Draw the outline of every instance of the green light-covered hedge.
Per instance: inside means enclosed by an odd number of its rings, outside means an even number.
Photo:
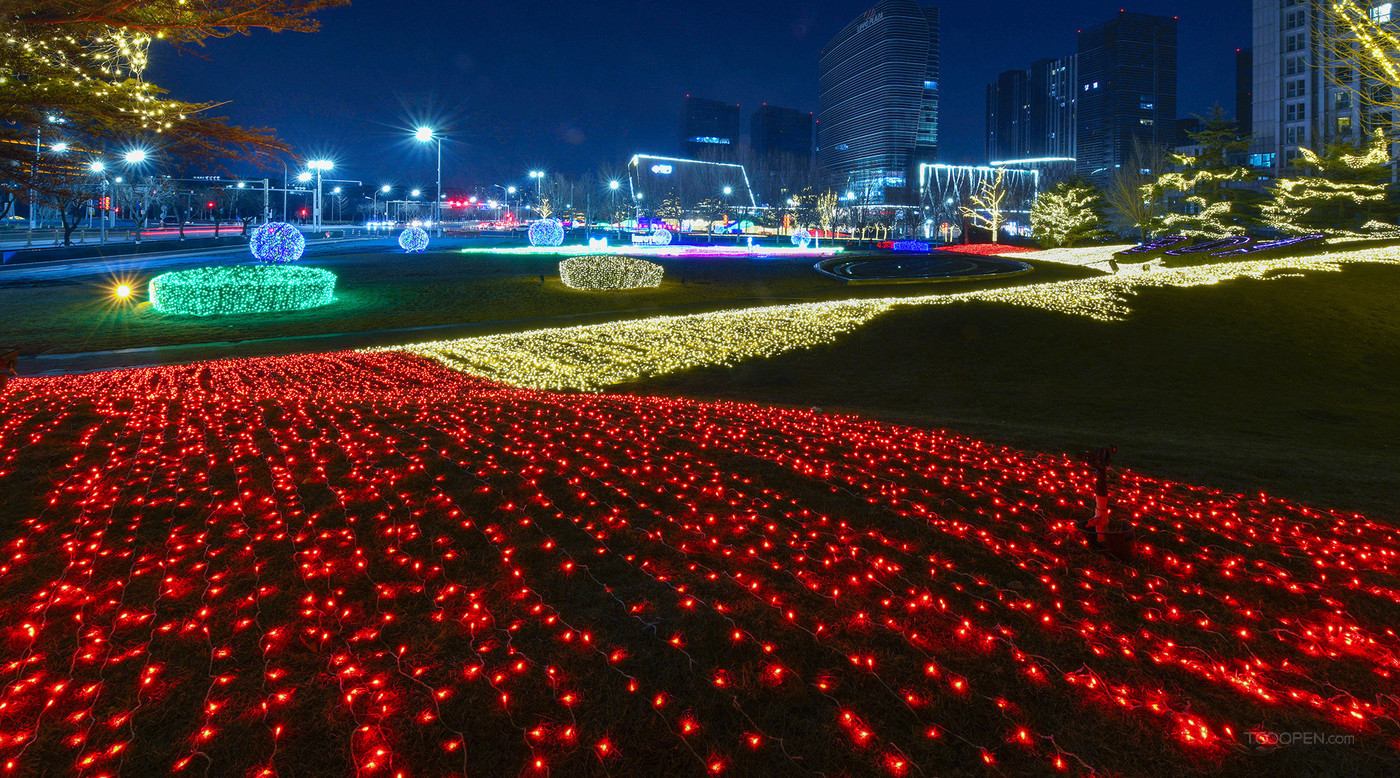
[[[310,309],[333,302],[337,277],[328,270],[282,265],[250,265],[200,268],[163,274],[152,279],[149,285],[149,298],[153,308],[163,314],[179,314],[199,316],[264,313]]]

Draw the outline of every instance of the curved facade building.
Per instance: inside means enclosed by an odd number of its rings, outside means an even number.
[[[841,31],[824,49],[820,63],[820,111],[818,129],[819,160],[826,186],[854,194],[861,204],[904,204],[917,198],[912,191],[919,165],[935,161],[938,139],[939,89],[939,12],[936,7],[920,5],[913,0],[883,0]]]

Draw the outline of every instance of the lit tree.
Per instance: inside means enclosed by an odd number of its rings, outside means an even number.
[[[1265,221],[1271,226],[1284,232],[1297,235],[1318,233],[1336,236],[1356,237],[1396,230],[1395,225],[1382,222],[1382,218],[1394,218],[1394,209],[1387,204],[1386,185],[1390,178],[1388,144],[1384,138],[1377,138],[1367,152],[1348,144],[1329,145],[1321,156],[1309,149],[1301,149],[1299,158],[1293,163],[1301,175],[1279,179],[1270,190],[1274,200],[1262,208]]]
[[[1045,248],[1071,247],[1097,237],[1103,234],[1102,197],[1097,188],[1082,177],[1074,177],[1061,182],[1050,190],[1040,195],[1032,207],[1030,216],[1033,235]]]
[[[1200,238],[1215,239],[1244,233],[1249,219],[1244,210],[1250,199],[1250,192],[1229,184],[1254,180],[1258,176],[1247,167],[1232,164],[1231,157],[1248,149],[1250,140],[1239,136],[1234,122],[1226,118],[1222,109],[1217,104],[1209,117],[1203,117],[1203,128],[1190,134],[1192,141],[1202,149],[1196,156],[1176,154],[1178,170],[1164,173],[1141,190],[1146,200],[1155,200],[1168,193],[1180,193],[1185,212],[1166,212],[1157,219],[1155,225],[1160,231]]]
[[[1315,31],[1327,80],[1334,85],[1358,94],[1364,106],[1400,113],[1400,37],[1388,16],[1383,17],[1374,3],[1359,3],[1354,0],[1323,0],[1320,4],[1319,29]]]
[[[831,233],[836,223],[838,204],[838,197],[834,191],[829,190],[817,197],[816,206],[816,216],[819,224],[826,233]]]
[[[164,154],[249,159],[286,151],[268,130],[245,130],[208,115],[217,103],[189,103],[165,98],[163,90],[143,78],[151,43],[158,40],[176,48],[194,48],[208,39],[244,34],[256,29],[276,31],[312,31],[318,27],[310,14],[324,8],[347,4],[346,0],[19,0],[0,0],[4,31],[0,39],[0,105],[4,106],[4,122],[0,124],[0,187],[16,193],[62,189],[62,162],[51,155],[34,154],[36,140],[53,117],[62,118],[64,131],[74,146],[97,149],[158,137]]]
[[[1000,230],[1007,220],[1003,209],[1008,193],[1005,183],[1006,168],[997,168],[995,179],[989,180],[984,179],[979,185],[977,192],[969,198],[970,205],[961,207],[960,212],[962,216],[971,220],[975,225],[990,231],[993,245],[999,243]]]

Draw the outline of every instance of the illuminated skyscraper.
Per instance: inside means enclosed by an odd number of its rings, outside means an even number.
[[[818,156],[825,185],[855,194],[858,201],[867,204],[906,203],[918,200],[913,191],[919,164],[933,162],[937,155],[939,103],[939,13],[937,7],[921,6],[913,0],[883,0],[844,28],[824,49],[820,63],[820,106],[818,130]]]

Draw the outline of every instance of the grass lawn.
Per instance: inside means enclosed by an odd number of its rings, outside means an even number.
[[[558,282],[558,260],[523,257],[505,259],[443,252],[409,256],[382,248],[353,248],[344,256],[310,257],[301,264],[330,269],[339,276],[336,303],[312,311],[231,317],[161,316],[144,303],[119,305],[110,297],[114,279],[103,273],[84,280],[45,284],[8,284],[0,272],[0,309],[6,312],[0,345],[18,347],[26,354],[96,351],[166,345],[209,343],[484,322],[501,322],[499,332],[521,329],[520,321],[566,316],[584,318],[534,322],[529,326],[548,326],[644,317],[666,309],[689,312],[799,301],[953,292],[975,287],[967,283],[848,286],[813,270],[814,260],[665,260],[666,278],[659,288],[613,293],[575,291]],[[1095,272],[1046,263],[1031,274],[990,284],[1018,285],[1092,276]],[[150,275],[124,278],[143,294]]]
[[[1400,764],[1400,712],[1394,694],[1400,644],[1400,530],[1372,521],[1125,474],[1118,504],[1140,533],[1139,557],[1127,565],[1090,550],[1069,522],[1086,514],[1091,475],[1075,463],[953,435],[804,411],[614,395],[554,394],[498,386],[404,354],[339,353],[16,380],[0,399],[0,766],[17,775],[703,775],[1394,775]],[[985,324],[928,360],[989,348],[999,333]],[[889,387],[948,397],[970,387],[953,376],[941,385],[905,378]],[[1314,732],[1328,743],[1274,748],[1257,739],[1271,732]],[[1007,329],[1028,348],[1066,332]],[[918,333],[919,322],[890,319],[887,335]]]
[[[828,346],[745,363],[732,369],[702,369],[618,387],[628,392],[742,400],[856,412],[874,417],[958,430],[1037,450],[1076,451],[1117,442],[1123,466],[1243,492],[1258,491],[1400,519],[1400,266],[1347,264],[1342,271],[1264,281],[1238,280],[1211,286],[1138,290],[1128,321],[1107,323],[1035,309],[985,303],[897,308]]]

